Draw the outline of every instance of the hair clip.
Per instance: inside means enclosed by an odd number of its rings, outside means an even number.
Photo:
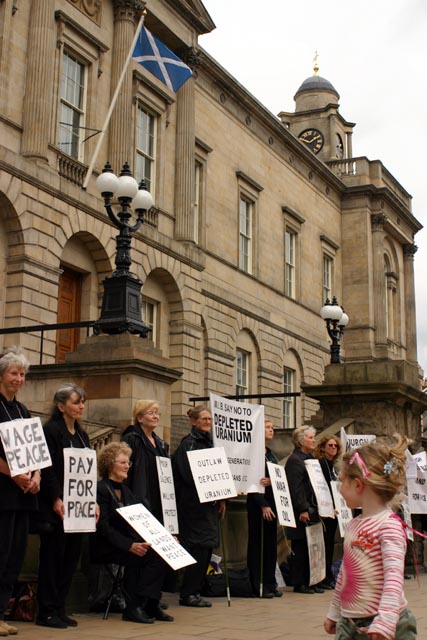
[[[371,473],[368,469],[364,461],[358,452],[356,451],[353,455],[349,461],[350,466],[351,465],[355,463],[354,462],[358,463],[362,470],[362,474],[364,478],[368,478],[371,474]]]
[[[384,464],[383,471],[384,475],[386,475],[390,476],[393,471],[394,471],[397,476],[399,472],[397,465],[397,461],[395,457],[394,457],[389,461]]]

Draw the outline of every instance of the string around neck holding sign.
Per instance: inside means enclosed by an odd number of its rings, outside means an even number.
[[[18,405],[15,400],[15,406],[19,414],[19,418],[12,418],[8,410],[3,401],[1,401],[2,406],[10,421],[13,421],[19,419],[23,419],[23,418],[19,405]]]

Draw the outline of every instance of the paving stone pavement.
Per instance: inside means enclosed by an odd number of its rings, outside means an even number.
[[[176,617],[173,623],[159,622],[148,625],[122,621],[120,614],[111,614],[106,622],[100,614],[75,614],[79,627],[62,630],[50,629],[29,623],[15,623],[19,628],[19,639],[27,640],[129,640],[140,638],[147,640],[194,640],[198,638],[205,640],[285,640],[291,638],[295,640],[326,640],[331,637],[323,631],[323,622],[331,596],[331,592],[311,595],[296,594],[289,588],[285,588],[283,597],[269,600],[233,598],[229,607],[226,598],[212,598],[213,607],[209,609],[195,609],[179,606],[177,594],[165,594],[164,600],[169,603],[168,613]],[[418,638],[427,638],[427,574],[421,574],[418,585],[417,579],[405,580],[405,592],[410,607],[416,616],[418,624]]]

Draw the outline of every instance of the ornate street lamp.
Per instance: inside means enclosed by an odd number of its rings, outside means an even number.
[[[325,320],[328,334],[332,341],[330,348],[331,355],[330,364],[338,364],[341,362],[340,355],[340,341],[343,335],[345,328],[349,322],[349,318],[337,301],[336,297],[334,296],[331,303],[329,299],[326,299],[325,303],[320,312],[321,317]]]
[[[112,275],[103,281],[104,289],[102,304],[101,316],[94,326],[94,331],[96,335],[102,332],[109,334],[129,333],[138,334],[142,337],[147,337],[150,328],[142,321],[140,293],[142,282],[130,272],[131,260],[130,253],[131,233],[137,231],[144,222],[144,215],[152,206],[153,202],[152,197],[146,188],[144,181],[139,184],[132,176],[128,163],[124,164],[119,177],[114,174],[108,161],[96,181],[96,186],[104,200],[105,208],[110,219],[119,230],[119,235],[116,236],[116,253],[115,262],[116,268]],[[115,215],[112,205],[112,199],[114,194],[122,208]],[[132,215],[131,205],[137,216],[136,223],[132,226],[129,221]]]

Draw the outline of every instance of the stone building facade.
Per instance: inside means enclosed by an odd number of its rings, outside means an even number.
[[[152,329],[149,340],[129,335],[86,336],[85,330],[45,331],[42,350],[38,331],[0,335],[3,344],[21,343],[33,364],[22,398],[35,412],[46,413],[58,383],[72,378],[88,390],[87,415],[95,439],[101,442],[129,422],[133,403],[139,397],[156,397],[161,405],[163,434],[174,445],[187,430],[186,409],[192,396],[302,392],[298,400],[275,398],[265,400],[268,414],[285,433],[303,421],[315,421],[324,429],[347,417],[363,430],[379,408],[371,404],[381,390],[384,407],[394,403],[398,427],[416,436],[422,407],[417,360],[413,265],[416,233],[421,227],[411,212],[411,197],[380,162],[352,156],[352,127],[339,112],[339,96],[332,84],[314,72],[296,92],[296,112],[273,115],[198,45],[198,37],[216,28],[200,0],[151,0],[146,3],[146,27],[193,68],[193,75],[176,94],[132,60],[87,190],[81,188],[105,117],[144,6],[141,0],[36,0],[21,2],[2,0],[0,8],[0,324],[3,329],[61,322],[98,320],[105,278],[114,270],[116,230],[106,215],[94,181],[108,159],[117,174],[128,160],[137,179],[145,178],[156,203],[132,241],[132,271],[142,282],[143,316]],[[343,365],[329,365],[329,343],[319,308],[334,294],[351,318],[343,343]]]

